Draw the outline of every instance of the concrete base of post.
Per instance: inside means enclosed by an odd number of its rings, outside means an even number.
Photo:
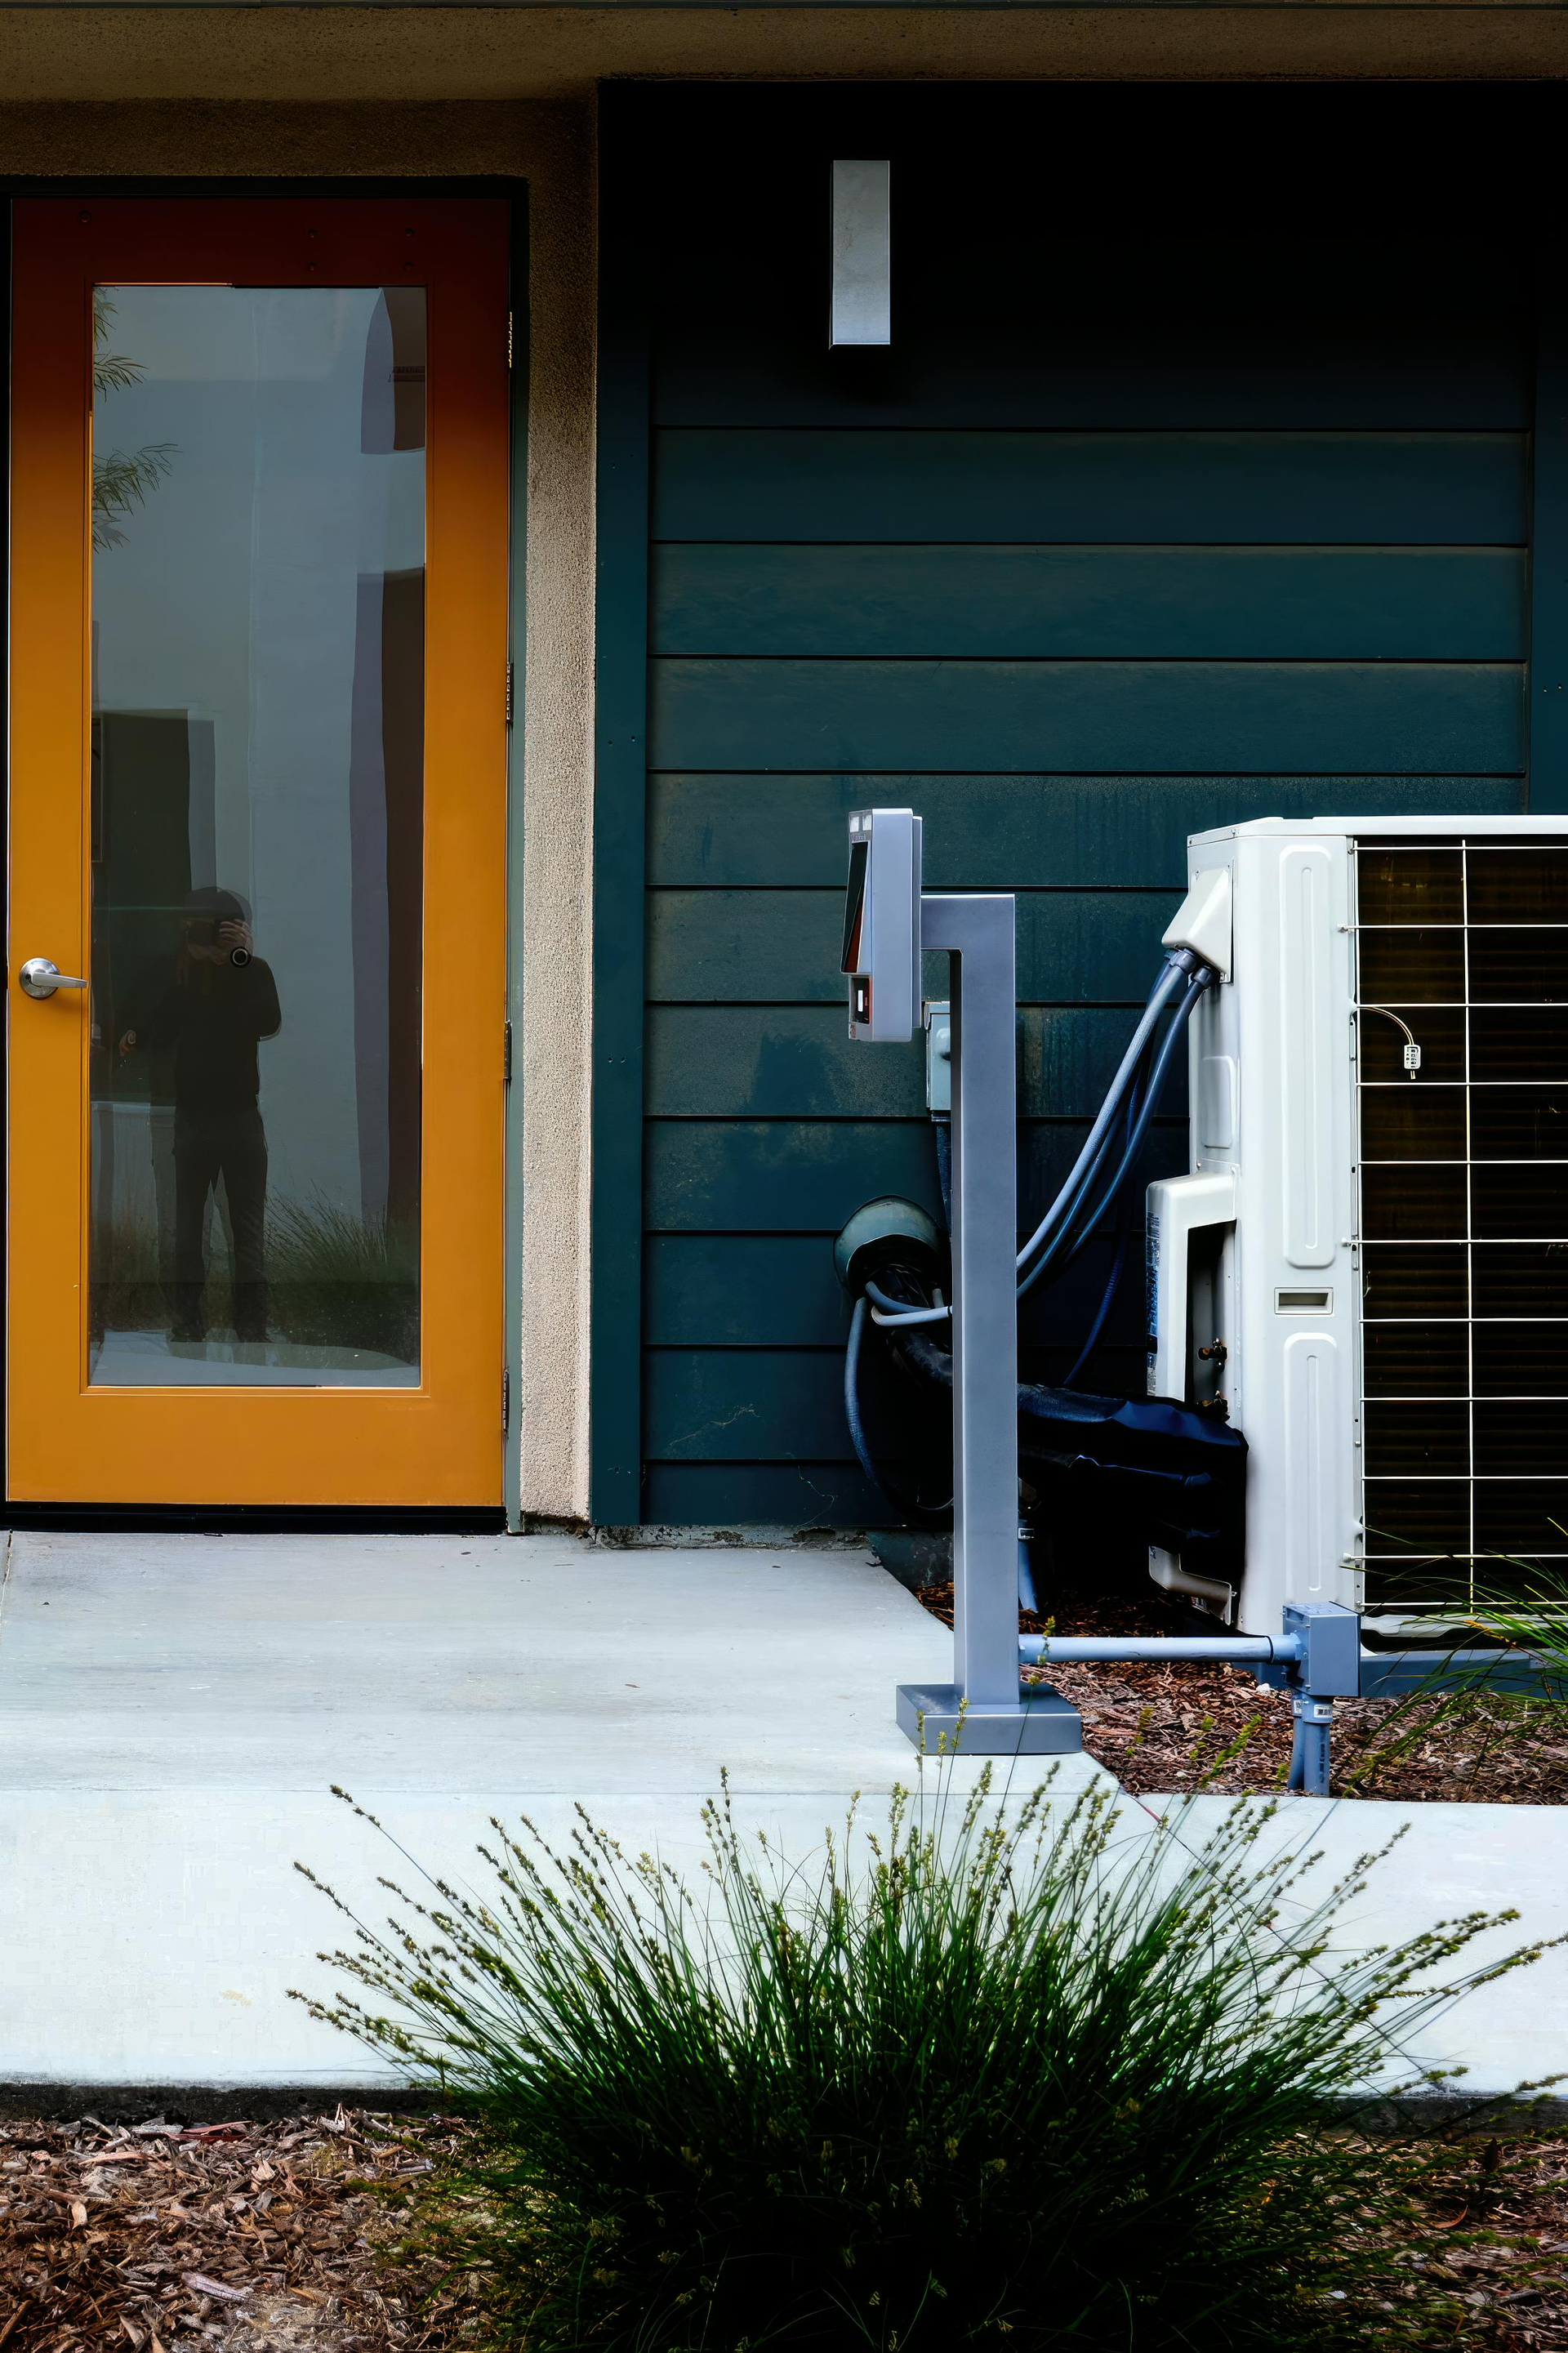
[[[1082,1722],[1076,1706],[1048,1685],[1035,1685],[1021,1694],[1016,1704],[964,1701],[958,1685],[900,1685],[897,1692],[897,1722],[908,1737],[926,1755],[1004,1756],[1079,1755],[1082,1749]]]

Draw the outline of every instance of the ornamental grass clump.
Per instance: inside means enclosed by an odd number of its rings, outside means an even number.
[[[1358,2137],[1355,2101],[1439,2081],[1402,2056],[1411,2031],[1460,1993],[1539,1950],[1454,1969],[1477,1936],[1514,1915],[1468,1914],[1394,1947],[1347,1957],[1330,1942],[1376,1856],[1320,1896],[1279,1807],[1242,1801],[1203,1835],[1190,1805],[1155,1821],[1115,1794],[959,1797],[943,1771],[934,1798],[896,1797],[880,1832],[851,1820],[805,1862],[738,1824],[729,1791],[704,1810],[706,1861],[690,1879],[651,1855],[632,1856],[584,1813],[563,1852],[524,1823],[479,1849],[495,1884],[483,1899],[440,1880],[405,1893],[384,1934],[359,1923],[350,1950],[321,1956],[356,1985],[310,2008],[475,2118],[471,2159],[428,2180],[423,2242],[479,2292],[488,2344],[557,2353],[757,2353],[757,2348],[1099,2349],[1291,2348],[1452,2341],[1457,2307],[1423,2257],[1456,2246],[1424,2202],[1440,2156]]]

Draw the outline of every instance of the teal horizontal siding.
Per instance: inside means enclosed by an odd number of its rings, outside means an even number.
[[[1464,88],[963,84],[920,89],[717,90],[659,99],[665,121],[643,167],[658,329],[654,358],[656,415],[668,424],[1144,425],[1327,426],[1523,423],[1530,392],[1532,237],[1521,221],[1520,190],[1553,142],[1552,91]],[[829,351],[825,321],[828,158],[847,153],[888,155],[895,188],[894,343],[890,352]]]
[[[1016,284],[1006,290],[1005,324],[988,316],[969,333],[948,304],[917,351],[906,305],[899,366],[878,373],[830,368],[825,346],[816,369],[803,370],[776,307],[751,336],[731,297],[737,280],[725,274],[726,301],[706,300],[686,335],[667,335],[656,377],[655,420],[662,427],[837,428],[875,426],[1005,430],[1022,428],[1171,430],[1524,430],[1530,416],[1531,352],[1526,320],[1487,309],[1393,322],[1373,313],[1349,323],[1342,302],[1273,321],[1158,317],[1119,285],[1120,314],[1113,323],[1064,318],[1056,299],[1055,259],[1061,247],[1059,220],[1040,226],[1053,251],[1048,329],[1023,322]],[[819,286],[795,332],[824,347]],[[1128,332],[1127,320],[1142,316],[1143,332]],[[1236,287],[1234,302],[1257,289]],[[767,280],[747,256],[753,279]]]
[[[1440,545],[1521,546],[1526,538],[1527,446],[1521,432],[1027,432],[727,430],[665,431],[656,437],[652,528],[656,540],[745,543],[938,542],[1240,543],[1387,547]]]
[[[849,1311],[834,1263],[830,1234],[650,1234],[645,1250],[645,1337],[653,1345],[843,1347]]]
[[[654,891],[648,895],[648,998],[664,1003],[844,1003],[847,987],[840,970],[843,890]],[[1181,901],[1178,889],[1163,892],[1056,891],[1020,893],[1017,902],[1017,992],[1021,1003],[1089,1003],[1143,996],[1159,962],[1159,938]],[[950,986],[946,958],[927,957],[924,995],[941,998]]]
[[[642,1521],[646,1525],[743,1530],[756,1524],[794,1530],[882,1528],[899,1522],[854,1462],[837,1461],[798,1466],[771,1463],[648,1462],[644,1478]]]
[[[923,817],[926,885],[931,889],[1171,888],[1184,879],[1188,835],[1260,816],[1446,814],[1513,814],[1525,807],[1522,781],[1518,776],[1041,776],[936,775],[907,772],[875,775],[657,774],[651,777],[647,879],[657,886],[842,886],[847,860],[845,822],[851,809],[869,804],[911,807]]]
[[[649,1461],[852,1461],[844,1419],[842,1345],[819,1349],[648,1349],[645,1394],[645,1450]],[[1130,1367],[1122,1351],[1121,1371]]]
[[[868,803],[910,805],[925,818],[926,887],[1018,892],[1021,1221],[1030,1223],[1060,1186],[1127,1039],[1185,873],[1188,835],[1258,817],[1500,815],[1521,809],[1535,280],[1506,171],[1519,107],[1444,94],[1259,92],[729,90],[661,98],[665,142],[647,185],[653,311],[645,1166],[646,1518],[681,1525],[883,1525],[889,1515],[852,1461],[841,1405],[845,1306],[832,1272],[832,1235],[868,1198],[893,1192],[938,1208],[921,1046],[865,1049],[847,1040],[837,966],[847,812]],[[828,351],[821,314],[827,157],[889,153],[903,239],[890,351]],[[1104,1281],[1106,1236],[1020,1322],[1029,1372],[1059,1377]],[[1134,159],[1068,240],[1059,236],[1065,152]],[[1141,1286],[1128,1285],[1096,1376],[1109,1388],[1142,1388]],[[1149,1143],[1148,1176],[1186,1165],[1179,1072]],[[1324,199],[1317,169],[1329,115],[1355,181]],[[946,960],[929,959],[926,993],[946,993]],[[1020,302],[1046,252],[1047,296]]]
[[[994,545],[965,548],[921,546],[668,546],[656,551],[653,571],[653,651],[663,655],[858,658],[1088,658],[1519,661],[1524,651],[1526,566],[1523,550],[1506,548],[1288,549]]]
[[[724,1115],[795,1119],[825,1117],[910,1117],[924,1109],[921,1043],[882,1045],[874,1052],[847,1038],[845,1016],[836,1008],[680,1007],[650,1008],[646,1031],[645,1103],[649,1117]]]
[[[885,1043],[873,1051],[848,1038],[844,1012],[838,1007],[667,1006],[649,1009],[645,1074],[647,1111],[650,1117],[897,1118],[921,1114],[924,1109],[923,1042]],[[1133,1015],[1123,1008],[1021,1008],[1018,1020],[1020,1111],[1026,1115],[1093,1116],[1131,1031]]]
[[[1523,766],[1523,676],[1516,664],[1223,663],[1205,661],[888,661],[668,658],[651,663],[650,762],[657,769],[884,771],[915,766],[967,772],[981,752],[990,771],[1173,771],[1452,772],[1512,774]]]
[[[923,1113],[904,1122],[651,1119],[645,1129],[646,1220],[650,1229],[700,1233],[734,1229],[837,1231],[866,1199],[886,1192],[914,1199],[932,1216],[941,1216],[930,1122]]]
[[[645,1418],[645,1451],[651,1461],[769,1461],[841,1460],[852,1457],[843,1417],[841,1346],[816,1350],[649,1349]]]
[[[713,93],[709,107],[684,103],[645,170],[658,323],[654,356],[654,416],[663,425],[1323,428],[1521,426],[1529,417],[1531,240],[1519,228],[1521,164],[1550,145],[1549,117],[1514,93],[1510,137],[1478,92],[1105,87],[974,89]],[[831,351],[825,332],[827,158],[846,153],[889,156],[895,194],[894,343],[890,351]]]
[[[645,1250],[645,1335],[653,1345],[713,1348],[843,1347],[850,1313],[833,1262],[833,1232],[650,1234]],[[1087,1328],[1103,1288],[1111,1245],[1110,1240],[1090,1246],[1058,1285],[1030,1293],[1020,1316],[1025,1345],[1042,1345]],[[1129,1282],[1121,1300],[1111,1339],[1136,1345],[1142,1337],[1142,1285]]]
[[[709,1236],[739,1231],[836,1233],[865,1200],[889,1193],[910,1198],[941,1219],[931,1121],[922,1112],[901,1120],[670,1118],[649,1120],[646,1131],[646,1222],[650,1231]],[[1025,1120],[1019,1130],[1020,1198],[1026,1222],[1054,1197],[1087,1134],[1087,1119]],[[1185,1166],[1185,1124],[1173,1099],[1171,1113],[1156,1124],[1151,1174],[1173,1173]]]

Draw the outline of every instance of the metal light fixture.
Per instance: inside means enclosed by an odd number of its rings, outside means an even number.
[[[833,346],[888,346],[890,343],[889,164],[888,161],[835,160],[832,165],[832,278],[829,343]]]

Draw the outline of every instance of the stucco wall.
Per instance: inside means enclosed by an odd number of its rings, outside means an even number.
[[[586,100],[552,104],[293,105],[198,103],[0,105],[0,170],[8,175],[509,174],[529,183],[529,413],[521,691],[524,893],[521,946],[525,1018],[516,1079],[523,1096],[521,1168],[509,1172],[525,1198],[521,1410],[516,1416],[525,1512],[574,1517],[586,1512],[587,1382],[586,1250],[593,536],[594,196],[592,110]]]

